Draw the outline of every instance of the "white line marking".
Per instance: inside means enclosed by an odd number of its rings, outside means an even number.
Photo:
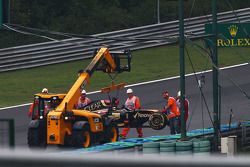
[[[150,81],[144,82],[128,85],[124,87],[128,88],[126,87],[132,87],[142,85],[153,83],[169,80],[176,79],[180,77],[181,76],[175,76],[173,77],[166,78]],[[224,67],[220,68],[220,70],[223,70],[233,68],[244,66],[250,64],[248,63],[242,63],[244,64],[240,64]],[[12,108],[21,107],[29,105],[31,105],[31,103],[25,103],[27,104],[22,104],[14,106],[4,107],[5,108],[0,108],[0,110],[10,109]],[[196,74],[207,73],[213,71],[211,70],[205,70],[207,71],[203,71],[194,73],[187,74],[184,76],[188,77],[186,76],[192,76]],[[91,92],[87,93],[87,94],[91,94],[100,93],[100,91],[95,91]]]
[[[173,77],[165,78],[151,81],[143,82],[130,85],[124,86],[127,87],[131,87],[141,85],[153,83],[158,82],[169,80],[176,79],[180,77],[181,76],[175,76]],[[242,64],[241,64],[230,66],[220,68],[220,70],[228,69],[233,68],[234,68],[247,65],[250,63],[244,63]],[[198,74],[212,72],[212,70],[205,70],[207,71],[203,71],[194,73],[187,74],[184,76],[188,77],[186,76],[192,76],[196,74]]]
[[[14,108],[19,107],[28,106],[26,105],[31,105],[31,103],[24,103],[26,104],[15,105],[17,106],[12,106],[1,108],[0,109],[1,110]]]

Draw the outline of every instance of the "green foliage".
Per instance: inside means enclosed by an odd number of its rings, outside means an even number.
[[[5,30],[0,30],[0,37],[1,35],[0,42],[0,48],[6,48],[12,46],[17,46],[27,44],[32,44],[42,42],[47,42],[49,41],[43,38],[36,37],[13,32]]]
[[[12,23],[30,27],[55,31],[83,34],[93,34],[107,32],[117,30],[130,28],[157,23],[157,0],[17,0],[19,1],[10,0],[11,10],[10,22]],[[20,35],[16,33],[12,32],[1,31],[0,48],[25,44],[29,44],[33,42],[43,42],[47,40],[25,35]],[[211,14],[211,1],[207,0],[189,0],[185,2],[185,18],[202,15]],[[174,20],[178,20],[178,0],[160,0],[160,18],[161,22],[165,22]],[[218,4],[218,9],[220,12],[235,9],[250,7],[250,0],[239,1],[231,0],[220,0]],[[52,37],[47,34],[43,34],[48,36]]]
[[[55,31],[83,34],[94,34],[142,26],[157,23],[157,0],[17,0],[19,1],[11,0],[10,22],[12,23],[30,27]],[[12,32],[0,31],[1,38],[0,39],[0,48],[20,45],[47,41],[46,39],[22,35]],[[211,14],[211,1],[207,0],[189,0],[185,2],[185,18],[202,15]],[[178,20],[178,0],[160,0],[160,18],[161,22],[165,22],[174,20]],[[235,9],[250,7],[250,0],[239,1],[231,0],[220,0],[218,4],[218,9],[220,12]],[[56,39],[61,39],[62,37],[57,36]],[[48,34],[44,34],[42,35],[51,36]]]
[[[11,23],[21,24],[21,25],[56,31],[87,34],[92,34],[110,31],[135,27],[157,23],[157,0],[17,0],[19,1],[11,0]],[[189,0],[185,2],[185,17],[193,16],[197,16],[211,13],[211,1],[207,0]],[[170,21],[178,19],[178,0],[160,0],[160,17],[162,22]],[[219,12],[246,7],[250,7],[250,0],[239,1],[227,0],[220,0],[218,3],[218,8]]]

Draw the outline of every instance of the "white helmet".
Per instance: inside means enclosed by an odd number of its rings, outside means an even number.
[[[181,95],[181,91],[178,91],[177,93],[177,97],[180,97]]]
[[[43,88],[42,93],[48,93],[48,89],[47,88]]]
[[[83,89],[81,92],[81,94],[86,94],[86,91]]]
[[[133,93],[133,91],[130,87],[129,89],[127,89],[126,93]]]

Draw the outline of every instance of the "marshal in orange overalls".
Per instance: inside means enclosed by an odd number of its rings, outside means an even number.
[[[129,92],[129,88],[127,92],[128,94],[128,97],[125,103],[125,107],[131,110],[139,109],[141,108],[140,101],[138,97],[133,95],[131,91],[131,93],[128,93]],[[130,129],[129,127],[126,127],[122,129],[121,137],[123,138],[127,138],[126,137]],[[138,137],[143,137],[143,135],[142,128],[135,128],[137,129]],[[128,120],[127,120],[123,123],[128,124]]]

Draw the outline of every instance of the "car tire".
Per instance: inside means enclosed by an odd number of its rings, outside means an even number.
[[[168,124],[168,120],[165,114],[160,112],[156,112],[158,113],[153,113],[150,117],[148,122],[150,127],[151,128],[155,130],[160,130],[164,128],[166,128],[164,127]]]

